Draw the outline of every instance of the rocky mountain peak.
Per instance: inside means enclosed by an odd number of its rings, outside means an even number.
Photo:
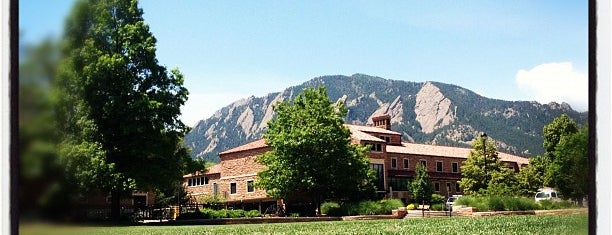
[[[416,119],[421,125],[422,132],[427,133],[431,133],[436,129],[443,127],[452,123],[455,119],[454,111],[451,108],[451,101],[443,95],[439,88],[430,82],[426,82],[419,91],[416,96],[416,103],[414,109],[416,115]]]

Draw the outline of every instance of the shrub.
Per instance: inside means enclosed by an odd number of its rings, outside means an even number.
[[[505,206],[505,210],[512,211],[519,211],[534,210],[540,208],[534,200],[530,198],[520,197],[507,197],[504,202]]]
[[[381,214],[380,212],[382,211],[382,207],[379,203],[371,201],[363,201],[358,204],[358,214],[361,215],[370,215]]]
[[[430,210],[437,211],[441,211],[445,210],[445,205],[442,203],[436,203],[431,205]]]
[[[322,204],[321,205],[321,214],[325,214],[329,216],[341,216],[344,214],[343,211],[338,203],[334,202],[326,202]]]
[[[260,217],[261,215],[261,213],[257,210],[251,210],[244,213],[245,217]]]
[[[544,210],[561,209],[577,207],[572,202],[564,200],[565,201],[556,201],[546,200],[542,200],[538,202],[537,201],[538,206],[542,209]]]
[[[401,200],[397,199],[386,199],[379,201],[379,202],[381,206],[381,213],[384,214],[391,214],[392,212],[392,210],[397,209],[400,207],[404,207],[404,203]]]
[[[483,199],[486,201],[487,201],[487,205],[489,209],[489,210],[496,211],[503,211],[504,209],[504,202],[505,200],[501,197],[496,196],[492,196],[487,199]]]
[[[444,203],[445,201],[445,197],[439,194],[432,194],[431,199],[430,205],[431,204]]]
[[[244,217],[245,215],[245,211],[240,209],[236,210],[228,210],[226,211],[228,219],[229,218],[237,218]]]
[[[342,203],[341,206],[342,215],[348,215],[350,216],[359,214],[359,206],[351,203]]]
[[[461,197],[460,197],[455,201],[454,205],[460,205],[469,206],[473,206],[474,204],[475,198],[471,196],[463,196]]]
[[[406,208],[408,210],[414,210],[416,207],[416,203],[410,203],[412,204],[408,204]]]
[[[292,213],[291,212],[290,217],[298,217],[301,215],[298,213]]]

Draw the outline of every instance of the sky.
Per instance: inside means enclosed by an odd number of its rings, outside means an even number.
[[[566,102],[579,111],[587,111],[588,101],[588,1],[580,1],[376,1],[211,1],[191,0],[175,1],[141,0],[138,5],[144,10],[144,18],[157,40],[157,58],[161,64],[169,68],[177,67],[185,76],[185,85],[190,92],[189,99],[182,109],[182,121],[191,126],[234,101],[251,96],[261,96],[303,83],[313,78],[326,75],[350,75],[359,73],[391,79],[419,82],[434,81],[458,85],[486,97],[511,101]],[[62,33],[64,21],[75,1],[20,0],[19,13],[21,42],[34,44],[46,37],[58,38]]]

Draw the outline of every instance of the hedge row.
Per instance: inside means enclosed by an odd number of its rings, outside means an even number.
[[[518,197],[502,196],[476,197],[466,196],[458,198],[454,205],[463,205],[471,207],[475,207],[480,211],[518,211],[537,210],[560,209],[576,207],[572,202],[566,201],[555,201],[543,200],[539,202],[535,202],[532,198]]]
[[[260,212],[257,210],[245,211],[240,209],[234,210],[220,209],[222,210],[216,210],[205,208],[204,209],[200,209],[193,212],[182,213],[177,219],[205,219],[226,218],[230,218],[253,217],[257,217],[261,216]]]
[[[330,216],[341,216],[364,215],[376,215],[391,214],[392,210],[404,206],[403,202],[398,199],[386,199],[378,201],[363,201],[358,203],[342,202],[344,203],[330,202],[326,202],[321,205],[321,213]]]

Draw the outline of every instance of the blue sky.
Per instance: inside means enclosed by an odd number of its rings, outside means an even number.
[[[260,96],[302,83],[312,78],[325,75],[349,75],[360,73],[397,80],[418,81],[435,81],[459,85],[487,97],[506,100],[533,100],[543,103],[552,101],[567,102],[580,112],[587,109],[588,27],[587,1],[388,1],[382,3],[375,1],[202,1],[198,0],[168,1],[141,0],[140,4],[146,22],[157,39],[157,57],[160,63],[170,68],[177,67],[185,74],[185,85],[191,92],[189,100],[182,110],[184,123],[192,125],[232,102],[252,95]],[[74,1],[53,1],[31,0],[20,2],[20,26],[24,43],[34,43],[44,37],[61,35],[64,20]]]

